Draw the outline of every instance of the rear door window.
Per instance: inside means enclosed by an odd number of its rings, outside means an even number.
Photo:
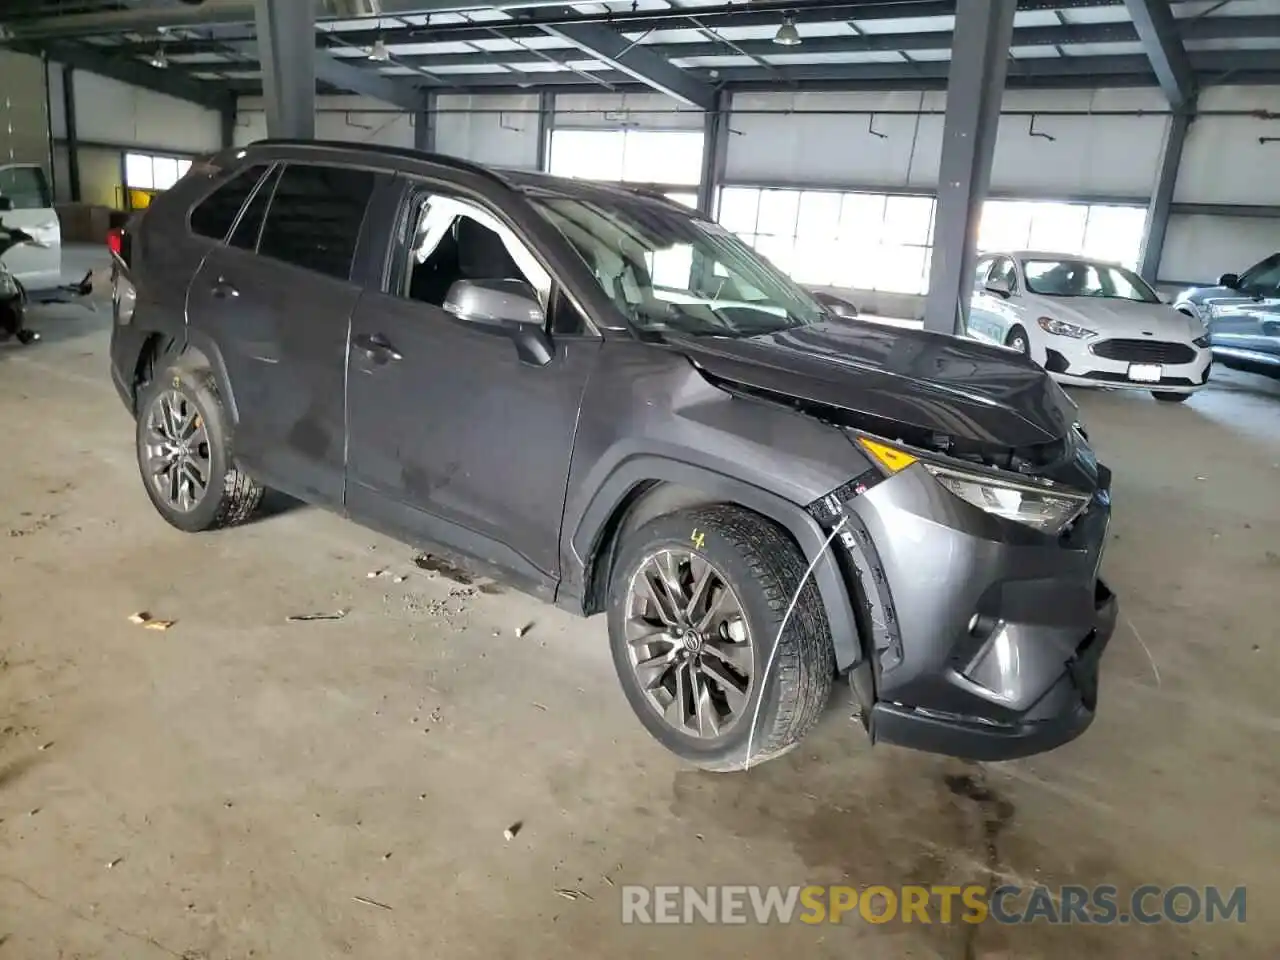
[[[25,210],[50,208],[52,204],[43,170],[36,166],[8,166],[0,169],[0,196],[6,197],[11,201],[14,210]]]
[[[246,205],[235,225],[228,242],[230,246],[249,251],[256,250],[267,210],[280,170],[278,166],[262,181]]]
[[[370,171],[332,166],[289,164],[284,169],[275,187],[258,246],[260,254],[342,280],[348,280],[366,209],[375,184],[375,174]]]
[[[197,234],[220,242],[225,240],[242,207],[267,169],[268,164],[257,164],[249,167],[219,187],[209,196],[193,209],[190,219],[191,228]]]

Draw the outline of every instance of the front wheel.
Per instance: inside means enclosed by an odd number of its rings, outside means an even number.
[[[1152,395],[1157,401],[1173,403],[1181,403],[1186,401],[1192,395],[1189,393],[1181,393],[1165,391],[1152,391]]]
[[[810,578],[801,583],[807,567],[802,553],[779,527],[759,515],[730,505],[714,505],[679,511],[653,520],[624,539],[610,584],[608,616],[612,655],[626,697],[649,732],[673,753],[707,770],[736,770],[778,755],[797,745],[821,716],[830,696],[835,667],[831,637],[819,593]]]
[[[209,371],[170,368],[153,379],[141,397],[136,425],[136,447],[139,470],[148,495],[156,510],[172,525],[187,532],[198,532],[238,524],[253,515],[265,491],[233,463],[231,425]]]

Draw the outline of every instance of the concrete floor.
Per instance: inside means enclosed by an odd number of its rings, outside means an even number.
[[[687,770],[646,737],[619,693],[600,620],[578,621],[516,593],[478,593],[412,567],[412,550],[313,508],[284,509],[246,528],[197,538],[179,534],[155,516],[136,477],[130,424],[106,378],[107,316],[62,306],[36,314],[47,341],[31,350],[0,347],[0,414],[7,452],[0,465],[0,922],[0,958],[499,957],[607,956],[885,958],[1241,958],[1271,956],[1280,937],[1280,773],[1276,596],[1280,586],[1280,384],[1230,372],[1183,407],[1160,406],[1146,396],[1078,393],[1099,452],[1115,471],[1115,527],[1104,570],[1122,599],[1124,620],[1105,659],[1101,717],[1082,739],[1048,756],[980,768],[888,747],[869,749],[840,702],[801,750],[741,776]],[[1046,928],[844,924],[825,927],[622,927],[620,884],[991,882],[1248,885],[1247,924]],[[145,630],[126,619],[140,609],[178,622],[167,633]],[[343,622],[284,623],[290,613],[351,609]],[[947,788],[954,773],[979,780],[981,803]],[[517,820],[524,828],[508,843],[502,830]],[[408,578],[366,578],[377,568]]]

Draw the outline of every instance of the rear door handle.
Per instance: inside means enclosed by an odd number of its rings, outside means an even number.
[[[372,358],[379,358],[397,361],[402,360],[402,355],[380,334],[359,334],[354,339],[354,345]]]
[[[221,277],[211,286],[211,292],[214,297],[220,299],[237,298],[240,294],[239,289]]]

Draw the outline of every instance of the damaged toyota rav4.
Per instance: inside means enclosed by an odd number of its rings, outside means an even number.
[[[497,170],[414,151],[333,143],[265,141],[197,165],[130,227],[117,252],[112,378],[136,422],[136,454],[145,491],[164,520],[190,533],[247,521],[268,486],[477,567],[579,615],[603,614],[622,691],[649,733],[683,759],[709,769],[738,769],[787,751],[815,725],[839,682],[871,740],[976,759],[1004,759],[1050,749],[1081,734],[1095,715],[1100,657],[1114,627],[1117,603],[1098,575],[1110,513],[1110,472],[1096,461],[1067,396],[1034,364],[997,346],[837,317],[723,228],[670,201],[614,186]]]

